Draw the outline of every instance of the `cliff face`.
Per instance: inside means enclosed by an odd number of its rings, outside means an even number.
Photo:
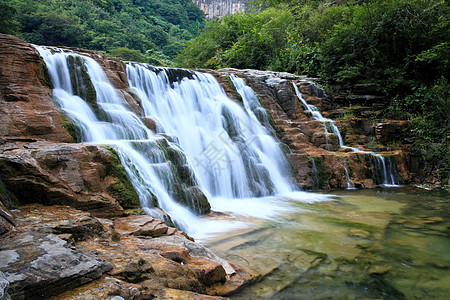
[[[245,10],[247,4],[251,0],[192,0],[206,15],[206,19],[211,19],[215,17],[222,17],[228,14],[233,14],[237,12],[241,12]]]

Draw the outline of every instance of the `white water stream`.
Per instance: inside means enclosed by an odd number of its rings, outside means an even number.
[[[381,154],[379,154],[369,151],[363,151],[357,148],[348,146],[345,145],[341,134],[334,120],[323,117],[319,110],[313,105],[308,104],[306,100],[302,96],[297,86],[293,83],[294,90],[298,98],[302,103],[305,109],[310,112],[313,117],[318,121],[323,123],[324,127],[324,131],[326,135],[329,133],[327,127],[328,125],[332,129],[332,133],[336,134],[338,138],[340,148],[349,149],[354,152],[362,152],[371,154],[371,155],[374,160],[373,164],[375,173],[380,173],[382,180],[382,185],[387,186],[398,186],[395,180],[392,163],[390,161],[387,167],[385,156],[384,158]],[[354,187],[349,175],[347,167],[343,165],[347,181],[348,189],[353,189]],[[327,142],[329,140],[326,138]]]
[[[252,100],[244,96],[244,108],[227,97],[220,85],[212,75],[196,72],[152,67],[144,64],[127,64],[127,71],[130,87],[140,100],[145,116],[138,116],[130,109],[128,104],[112,85],[99,64],[90,57],[65,50],[35,46],[44,59],[54,86],[53,95],[61,107],[82,132],[82,142],[114,146],[139,196],[143,208],[150,215],[163,218],[165,213],[183,230],[200,240],[212,232],[223,231],[244,224],[237,222],[211,220],[200,217],[180,203],[179,192],[175,187],[180,184],[174,169],[181,164],[193,173],[192,182],[207,196],[213,211],[224,211],[257,218],[270,218],[289,209],[291,200],[310,201],[324,200],[327,196],[296,192],[289,180],[289,169],[277,141],[272,137],[269,130],[258,122]],[[69,62],[69,57],[78,59],[85,70],[95,90],[96,99],[94,105],[86,99],[87,92],[80,93],[79,89],[87,89],[82,77],[73,74],[73,61]],[[153,118],[157,124],[157,132],[153,132],[142,122],[142,117]],[[167,148],[177,153],[176,163],[168,158]],[[168,141],[167,135],[175,137],[173,142]],[[241,81],[240,89],[247,89]],[[159,208],[154,207],[155,197]],[[258,111],[263,112],[262,107],[256,107]],[[176,72],[182,73],[178,78]]]

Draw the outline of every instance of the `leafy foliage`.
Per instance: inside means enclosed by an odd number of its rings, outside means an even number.
[[[150,1],[136,0],[46,0],[39,1],[27,0],[8,0],[2,2],[0,8],[5,15],[0,22],[0,31],[4,33],[17,33],[28,42],[39,44],[63,46],[80,47],[102,51],[117,55],[124,55],[126,59],[135,59],[146,62],[153,61],[169,63],[181,48],[184,42],[193,38],[204,24],[204,13],[190,0],[154,0]]]

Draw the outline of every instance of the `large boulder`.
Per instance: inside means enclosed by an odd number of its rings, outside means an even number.
[[[61,291],[73,288],[99,278],[104,273],[112,268],[111,264],[99,258],[93,257],[74,249],[68,247],[67,242],[52,234],[33,232],[27,233],[20,233],[6,238],[1,236],[0,251],[0,271],[4,274],[6,279],[9,283],[9,287],[8,291],[13,299],[44,299],[60,293]]]
[[[94,215],[100,217],[109,217],[125,215],[122,206],[130,208],[139,206],[139,199],[131,184],[127,175],[114,153],[109,150],[93,145],[52,143],[41,141],[31,143],[12,143],[3,145],[0,155],[0,167],[3,171],[0,175],[8,190],[15,195],[20,204],[37,203],[48,205],[66,205],[90,212]]]

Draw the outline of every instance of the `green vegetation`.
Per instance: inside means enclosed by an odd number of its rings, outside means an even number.
[[[110,160],[106,165],[106,176],[111,176],[114,180],[107,188],[108,192],[115,197],[121,206],[126,209],[136,208],[140,207],[140,202],[139,197],[135,190],[127,173],[125,169],[120,160],[119,156],[114,148],[107,146],[103,147],[111,153]]]
[[[184,41],[192,39],[204,25],[204,13],[190,0],[154,0],[150,1],[138,0],[44,0],[40,1],[24,0],[2,0],[0,7],[2,14],[0,21],[0,33],[16,34],[22,37],[27,42],[38,44],[61,46],[79,47],[101,51],[120,56],[127,59],[156,64],[170,64],[172,60],[182,48]]]
[[[441,181],[445,183],[449,178],[450,116],[449,82],[450,32],[450,8],[447,0],[339,0],[335,1],[313,0],[254,0],[254,9],[246,13],[227,16],[220,20],[209,21],[199,37],[187,42],[187,47],[174,59],[179,66],[217,68],[230,67],[263,69],[277,71],[283,71],[320,77],[326,82],[328,95],[333,97],[333,91],[338,91],[341,95],[358,83],[374,83],[381,87],[381,91],[386,97],[386,108],[382,118],[411,120],[410,131],[414,136],[413,150],[421,157],[423,165],[432,166],[432,172],[438,172]]]

